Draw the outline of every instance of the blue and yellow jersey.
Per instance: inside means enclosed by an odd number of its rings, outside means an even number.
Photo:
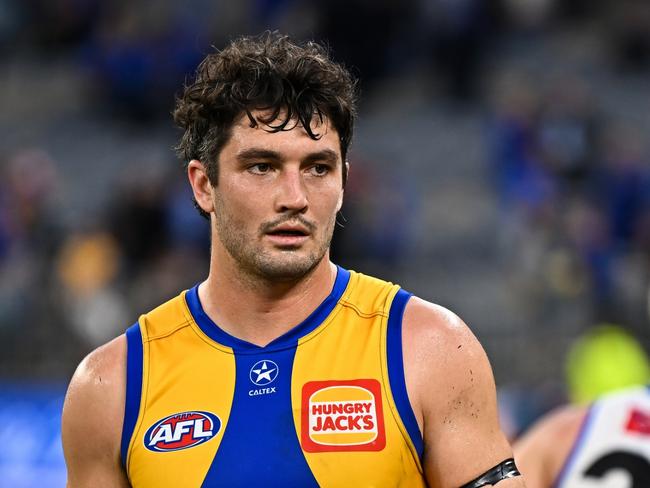
[[[122,460],[133,488],[196,487],[425,487],[421,463],[423,441],[407,396],[402,360],[401,327],[403,312],[410,295],[395,285],[340,268],[332,292],[304,322],[262,348],[231,336],[219,328],[203,311],[196,286],[140,318],[139,322],[127,330],[127,396],[122,441]]]

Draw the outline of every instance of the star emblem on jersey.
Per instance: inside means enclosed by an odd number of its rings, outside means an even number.
[[[254,364],[250,371],[250,379],[252,383],[258,386],[264,386],[273,382],[277,377],[279,369],[276,363],[270,360],[261,360]]]

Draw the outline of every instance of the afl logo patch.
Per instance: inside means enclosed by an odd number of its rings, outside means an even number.
[[[221,428],[221,421],[218,416],[210,412],[198,411],[190,411],[171,415],[156,422],[146,431],[144,438],[144,444],[147,449],[156,452],[176,451],[191,448],[208,441],[217,435]]]
[[[385,448],[385,433],[382,406],[381,387],[378,381],[373,379],[358,379],[343,381],[317,381],[305,383],[302,390],[301,438],[303,449],[308,452],[349,451],[379,451]]]

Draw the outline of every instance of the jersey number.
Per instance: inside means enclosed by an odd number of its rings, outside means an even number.
[[[650,462],[645,458],[637,454],[624,451],[616,451],[603,456],[593,463],[584,473],[585,476],[599,479],[604,477],[610,471],[616,469],[622,469],[626,471],[631,475],[632,481],[631,488],[645,488],[650,487]]]

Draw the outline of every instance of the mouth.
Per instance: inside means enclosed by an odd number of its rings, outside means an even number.
[[[309,238],[310,233],[306,228],[299,226],[279,226],[279,227],[272,229],[266,233],[267,238],[271,240],[271,242],[280,247],[290,247],[294,248],[304,243]]]
[[[268,235],[277,236],[305,236],[309,235],[309,233],[305,231],[297,229],[277,229],[267,233]]]

